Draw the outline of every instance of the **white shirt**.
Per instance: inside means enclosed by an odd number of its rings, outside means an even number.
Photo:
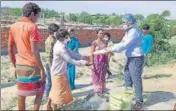
[[[113,46],[110,50],[113,52],[121,52],[125,50],[126,50],[126,56],[129,57],[134,57],[143,56],[144,54],[141,47],[142,45],[142,40],[143,42],[142,36],[143,38],[141,30],[137,27],[134,25],[132,25],[131,29],[127,31],[126,32],[124,37],[121,42]]]
[[[82,61],[79,60],[84,58],[81,55],[77,54],[76,53],[72,51],[67,49],[65,45],[66,44],[64,44],[61,42],[57,40],[57,41],[54,46],[53,49],[53,59],[51,69],[51,74],[54,75],[59,75],[67,73],[67,63],[76,64],[74,65],[81,66],[85,65],[85,63],[86,62]],[[78,61],[71,58],[70,55],[76,59],[78,59]]]

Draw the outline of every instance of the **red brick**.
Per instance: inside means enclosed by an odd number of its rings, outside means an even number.
[[[90,30],[86,29],[88,30],[78,29],[80,30],[76,30],[76,34],[82,45],[86,44],[91,41],[97,39],[97,35],[95,30],[92,30],[88,29]],[[111,35],[113,40],[114,39],[122,39],[123,35],[124,35],[124,31],[121,29],[111,29],[107,30],[104,30],[104,32],[109,32]],[[9,28],[4,28],[6,27],[2,28],[1,29],[1,36],[2,40],[0,41],[2,41],[1,46],[3,48],[7,48],[8,32]],[[47,31],[47,29],[39,29],[39,32],[41,39],[43,42],[44,43],[49,34]],[[42,48],[43,46],[45,44],[41,45]]]

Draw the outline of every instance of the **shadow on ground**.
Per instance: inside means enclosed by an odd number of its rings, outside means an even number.
[[[75,98],[80,97],[84,97],[85,95],[85,98],[88,94],[89,95],[95,94],[93,90],[94,89],[89,89],[91,90],[77,92],[73,93],[72,93]],[[109,94],[110,89],[106,88],[104,94]]]
[[[90,84],[92,83],[88,84],[78,84],[76,85],[76,89],[79,89],[87,87],[93,84]]]
[[[91,90],[90,88],[90,90],[80,92],[72,93],[75,98],[80,97],[87,96],[89,94],[93,94],[94,93],[92,88]]]
[[[16,82],[11,82],[13,83],[1,84],[1,90],[3,88],[10,87],[16,85]]]
[[[112,74],[109,78],[109,79],[113,79],[113,78],[117,77],[117,74],[113,73],[115,74]]]
[[[154,75],[150,75],[152,76],[148,75],[148,77],[146,74],[144,78],[145,79],[157,79],[164,78],[168,78],[174,75],[170,74],[156,74]]]
[[[163,103],[167,102],[171,100],[176,100],[176,95],[174,95],[174,94],[170,92],[161,91],[158,91],[154,92],[144,92],[149,94],[150,95],[146,98],[148,99],[144,102],[145,107],[149,107],[156,104],[160,103],[164,102]]]

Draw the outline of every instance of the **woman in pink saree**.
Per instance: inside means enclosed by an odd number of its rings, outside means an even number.
[[[97,40],[96,40],[92,42],[91,50],[93,66],[92,71],[92,76],[94,91],[96,93],[103,93],[105,91],[106,85],[106,76],[108,61],[108,56],[106,54],[94,55],[93,56],[93,52],[98,51],[96,50],[101,50],[107,47],[107,44],[103,39],[104,36],[103,29],[99,29],[97,32],[97,36],[98,36]]]

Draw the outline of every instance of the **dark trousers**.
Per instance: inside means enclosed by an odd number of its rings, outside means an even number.
[[[141,75],[142,76],[144,61],[144,56],[140,56],[142,57],[128,57],[127,60],[125,67],[124,73],[125,85],[127,87],[132,87],[134,84],[136,98],[136,102],[141,103],[143,102],[143,98],[142,96],[143,90],[142,79]]]

